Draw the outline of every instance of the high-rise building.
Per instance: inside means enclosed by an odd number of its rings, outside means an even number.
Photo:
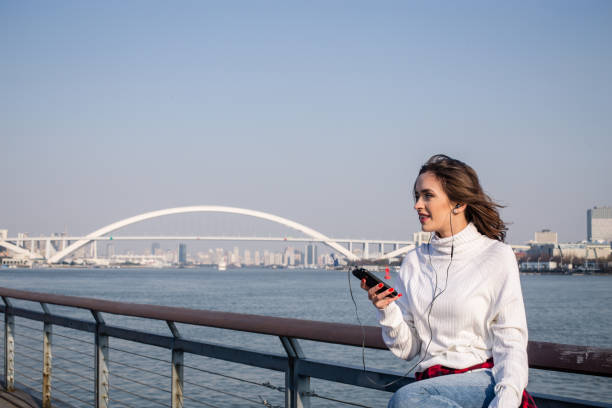
[[[151,255],[157,255],[160,251],[160,244],[156,242],[153,242],[151,248]]]
[[[587,241],[612,241],[612,207],[606,206],[608,207],[596,207],[587,210]]]
[[[305,266],[312,266],[316,265],[317,261],[317,246],[312,244],[307,245],[306,262]]]
[[[187,262],[187,253],[186,244],[181,244],[183,243],[179,244],[179,250],[178,261],[179,265],[185,265]]]
[[[552,244],[557,245],[558,241],[558,237],[556,232],[553,232],[547,229],[543,229],[543,230],[539,232],[535,232],[534,242],[537,244]]]

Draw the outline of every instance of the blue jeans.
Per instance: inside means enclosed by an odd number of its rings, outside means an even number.
[[[495,382],[490,369],[483,369],[478,371],[440,376],[411,383],[399,389],[393,396],[388,404],[388,408],[486,408],[493,399]]]

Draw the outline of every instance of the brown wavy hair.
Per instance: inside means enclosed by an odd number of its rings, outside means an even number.
[[[442,154],[433,155],[420,169],[419,175],[428,172],[433,173],[441,183],[443,189],[451,201],[467,205],[465,212],[467,221],[472,222],[480,233],[490,238],[503,242],[508,229],[505,223],[501,220],[498,209],[505,207],[495,202],[483,191],[476,173],[472,168],[460,160],[454,159]],[[416,190],[416,183],[412,191]]]

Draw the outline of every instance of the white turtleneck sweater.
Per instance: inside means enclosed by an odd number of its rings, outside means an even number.
[[[510,246],[480,234],[471,222],[466,228],[449,238],[432,237],[430,244],[423,244],[408,253],[405,257],[394,286],[403,296],[382,310],[378,311],[379,322],[383,329],[383,338],[389,349],[398,357],[408,360],[418,356],[422,361],[415,370],[420,371],[437,364],[455,368],[463,368],[482,363],[493,356],[494,362],[492,373],[496,383],[495,390],[496,396],[489,408],[518,408],[528,379],[527,340],[527,326],[516,258]],[[433,303],[430,318],[433,337],[426,351],[430,338],[430,329],[427,321],[428,309],[433,297],[437,276],[437,293],[443,292]],[[450,260],[451,246],[454,246],[452,262],[448,271],[448,282],[446,282],[447,270]]]

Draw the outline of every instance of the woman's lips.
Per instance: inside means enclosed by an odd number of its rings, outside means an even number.
[[[426,221],[430,219],[430,217],[426,215],[419,215],[419,220],[422,224],[426,222]]]

